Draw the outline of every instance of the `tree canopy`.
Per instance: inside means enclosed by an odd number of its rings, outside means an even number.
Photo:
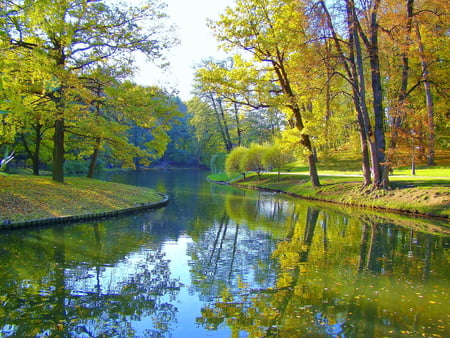
[[[79,121],[83,124],[82,134],[97,134],[99,112],[95,113],[95,109],[105,95],[104,88],[97,87],[97,93],[91,86],[96,79],[99,84],[101,74],[114,68],[116,78],[132,74],[135,53],[142,53],[151,61],[163,63],[165,50],[175,43],[171,33],[172,27],[165,22],[164,4],[156,0],[151,0],[137,6],[114,1],[63,0],[53,1],[30,1],[8,2],[2,7],[1,48],[4,53],[2,59],[3,68],[2,77],[2,110],[11,111],[6,118],[10,133],[17,132],[19,120],[23,125],[19,128],[32,127],[35,131],[35,142],[42,138],[42,127],[53,129],[52,142],[52,165],[53,179],[60,182],[64,180],[63,166],[67,150],[67,132],[73,127],[80,129]],[[152,113],[154,104],[146,109],[135,109],[132,114],[140,114],[141,121]],[[162,138],[161,128],[153,128],[154,139]],[[34,116],[32,124],[23,122],[30,114]],[[153,146],[165,143],[153,142]],[[138,93],[146,95],[150,100],[149,93]],[[19,113],[24,113],[24,118],[19,117]],[[155,149],[159,154],[162,149]],[[111,89],[116,85],[110,84]]]

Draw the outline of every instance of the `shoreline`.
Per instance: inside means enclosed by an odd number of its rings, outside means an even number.
[[[161,193],[157,193],[164,199],[158,202],[144,203],[131,207],[107,211],[102,212],[81,214],[37,219],[33,219],[16,222],[4,222],[0,224],[0,230],[9,229],[7,230],[14,229],[41,226],[63,224],[107,218],[116,216],[129,214],[139,212],[145,210],[150,210],[159,208],[167,205],[169,201],[169,197]]]
[[[59,224],[112,217],[119,215],[160,208],[168,204],[169,200],[168,196],[149,188],[80,177],[68,177],[63,184],[52,181],[50,177],[21,175],[0,176],[0,230]]]
[[[219,180],[217,181],[208,177],[208,181],[217,184],[233,186],[239,188],[250,189],[284,194],[296,198],[314,201],[323,202],[339,205],[352,207],[363,208],[381,212],[384,211],[412,216],[417,216],[427,218],[431,218],[442,221],[449,221],[450,218],[448,214],[443,214],[444,211],[450,209],[450,202],[442,206],[440,212],[424,212],[416,208],[408,208],[390,207],[388,204],[384,205],[376,200],[387,199],[386,195],[380,196],[360,193],[360,199],[354,196],[351,185],[358,186],[353,183],[346,183],[336,184],[337,188],[347,184],[347,190],[339,190],[340,196],[340,200],[336,199],[337,192],[328,195],[328,199],[326,193],[322,193],[322,189],[315,189],[311,187],[304,189],[304,193],[291,191],[284,189],[270,187],[268,183],[265,184],[255,180],[242,180],[240,179],[227,181]],[[394,194],[394,190],[390,190],[386,194]],[[301,185],[302,183],[297,182],[296,185]],[[450,192],[447,197],[450,199]]]

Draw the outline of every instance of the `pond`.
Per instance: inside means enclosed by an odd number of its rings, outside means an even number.
[[[450,337],[450,302],[449,228],[440,221],[315,203],[278,194],[240,189],[206,182],[206,171],[139,172],[114,174],[107,179],[152,188],[170,196],[169,206],[153,211],[84,223],[6,231],[0,232],[0,337],[322,337]]]

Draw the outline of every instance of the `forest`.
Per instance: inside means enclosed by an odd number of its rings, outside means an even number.
[[[435,152],[448,149],[450,141],[449,80],[450,4],[443,0],[335,0],[237,0],[216,20],[209,20],[208,25],[229,56],[221,60],[206,58],[196,66],[192,98],[184,103],[177,95],[176,90],[138,85],[131,80],[136,69],[135,55],[141,54],[158,66],[165,67],[165,54],[177,43],[175,29],[166,13],[164,3],[158,0],[148,0],[139,5],[114,1],[67,0],[5,1],[0,7],[0,151],[11,163],[0,170],[29,167],[36,176],[43,170],[51,171],[53,180],[64,183],[64,175],[83,172],[91,178],[99,168],[139,168],[178,166],[205,166],[215,170],[224,169],[225,158],[235,159],[235,171],[258,170],[258,154],[272,152],[270,166],[279,167],[285,162],[300,159],[308,164],[312,186],[320,186],[317,162],[345,149],[359,155],[365,186],[384,188],[389,186],[389,172],[416,157],[430,166],[438,164]]]

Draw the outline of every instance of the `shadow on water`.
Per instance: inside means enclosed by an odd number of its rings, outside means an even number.
[[[125,183],[151,187],[170,196],[170,204],[165,208],[135,215],[88,223],[2,232],[0,236],[1,267],[0,272],[0,335],[6,337],[42,337],[46,336],[77,337],[303,337],[449,336],[449,236],[438,231],[443,227],[439,222],[426,227],[430,220],[374,214],[365,211],[337,208],[274,194],[239,189],[207,183],[204,172],[170,171],[119,174],[108,178]],[[403,228],[401,224],[415,224],[413,228]],[[433,228],[434,234],[422,230]]]

